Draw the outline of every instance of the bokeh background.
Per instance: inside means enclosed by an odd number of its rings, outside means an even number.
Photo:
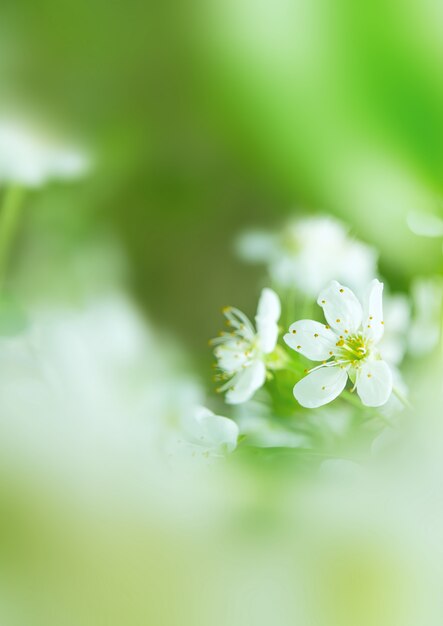
[[[406,286],[412,274],[432,272],[440,261],[440,241],[418,239],[408,231],[405,218],[410,209],[441,213],[441,174],[443,159],[441,14],[437,2],[372,3],[365,7],[344,1],[329,3],[298,0],[156,3],[46,2],[2,2],[1,26],[1,86],[3,103],[31,107],[88,141],[97,153],[95,174],[74,190],[49,189],[43,209],[32,212],[46,232],[48,261],[57,262],[55,255],[105,231],[118,237],[129,259],[131,283],[141,302],[159,322],[175,329],[194,348],[203,351],[206,338],[213,333],[220,303],[235,302],[248,309],[256,298],[248,286],[255,277],[254,270],[237,262],[232,252],[233,237],[245,227],[273,224],[291,212],[331,213],[346,219],[357,236],[379,247],[383,273],[401,288]]]
[[[407,228],[410,212],[443,217],[443,7],[431,0],[358,3],[348,0],[190,0],[158,2],[83,0],[0,0],[0,108],[38,116],[88,148],[94,164],[89,176],[72,184],[53,184],[27,195],[25,216],[10,268],[9,286],[21,301],[81,302],[85,294],[104,292],[119,277],[151,322],[189,352],[188,362],[210,386],[208,339],[219,331],[220,307],[231,302],[253,315],[263,271],[240,262],[234,251],[237,234],[254,227],[278,227],[289,215],[334,215],[349,225],[352,234],[379,250],[381,271],[395,292],[407,290],[414,277],[442,273],[441,238],[420,238]],[[133,624],[303,624],[300,576],[313,596],[323,597],[315,622],[332,626],[418,626],[432,623],[429,582],[441,565],[428,560],[429,545],[421,552],[422,570],[408,551],[414,534],[403,529],[399,540],[394,513],[391,531],[373,549],[373,525],[364,526],[370,540],[358,535],[342,549],[342,523],[312,535],[305,531],[316,517],[316,503],[308,497],[305,527],[300,519],[301,503],[286,499],[287,476],[268,464],[239,486],[237,476],[224,476],[218,501],[211,487],[186,508],[178,525],[154,518],[147,529],[140,514],[115,515],[118,504],[91,514],[76,502],[72,512],[61,495],[40,497],[41,485],[20,476],[9,477],[7,463],[1,483],[1,599],[5,626]],[[204,501],[220,515],[215,526],[207,525]],[[354,579],[362,580],[369,594],[358,594]],[[320,535],[328,547],[323,553],[314,542]],[[379,597],[387,598],[382,616],[377,609]],[[404,600],[414,592],[419,596],[414,606]],[[299,560],[311,568],[307,574],[296,567]]]

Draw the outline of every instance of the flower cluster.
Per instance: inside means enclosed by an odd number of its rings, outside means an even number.
[[[280,233],[255,232],[243,234],[237,247],[245,260],[265,263],[275,291],[266,287],[261,293],[254,325],[242,311],[230,306],[223,310],[229,329],[211,342],[216,360],[218,392],[225,393],[226,404],[243,406],[233,411],[246,445],[297,447],[301,449],[321,446],[365,425],[364,433],[371,433],[369,442],[387,427],[391,428],[404,408],[410,409],[409,392],[400,369],[403,360],[432,351],[438,343],[442,292],[441,280],[414,281],[411,298],[404,294],[392,294],[377,277],[377,253],[370,246],[350,237],[344,225],[332,218],[317,217],[290,221]],[[335,400],[333,410],[321,408]]]
[[[303,357],[322,363],[310,370],[294,387],[294,396],[304,408],[317,408],[332,401],[344,390],[349,378],[365,406],[377,407],[386,404],[392,392],[392,373],[388,364],[382,359],[378,346],[384,334],[384,326],[382,300],[383,284],[375,278],[371,283],[364,309],[352,290],[333,280],[319,295],[318,304],[322,307],[327,324],[312,320],[301,320],[293,323],[284,337],[285,343]],[[248,401],[265,382],[267,369],[274,369],[273,360],[268,357],[276,349],[278,329],[277,324],[280,314],[280,302],[276,293],[269,289],[264,289],[260,298],[256,319],[257,331],[245,314],[231,306],[223,310],[232,332],[224,332],[212,341],[221,379],[226,381],[217,391],[226,392],[226,401],[232,405]]]

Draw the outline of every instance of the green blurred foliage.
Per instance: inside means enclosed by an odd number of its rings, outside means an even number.
[[[39,208],[59,203],[59,213],[48,208],[46,229],[60,240],[72,240],[81,249],[82,236],[113,230],[129,255],[132,286],[155,320],[174,329],[204,355],[206,338],[217,330],[219,307],[231,301],[251,312],[256,298],[257,271],[242,266],[232,254],[232,239],[238,231],[250,226],[272,224],[297,210],[333,213],[347,221],[356,235],[381,249],[381,269],[396,289],[406,287],[412,275],[441,270],[440,241],[421,240],[408,232],[404,218],[410,209],[440,211],[441,197],[443,84],[439,67],[443,52],[432,4],[415,2],[373,3],[364,7],[345,0],[308,2],[304,0],[185,2],[101,2],[39,0],[19,3],[2,0],[1,81],[4,102],[21,102],[57,121],[88,141],[96,155],[96,168],[89,180],[64,195],[52,187]],[[83,230],[72,223],[83,220]]]

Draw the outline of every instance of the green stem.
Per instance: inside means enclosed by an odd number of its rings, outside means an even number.
[[[20,221],[21,215],[21,210],[23,205],[22,201],[24,197],[24,191],[23,187],[13,186],[6,190],[0,214],[0,290],[2,287],[6,276],[8,264],[14,242]]]

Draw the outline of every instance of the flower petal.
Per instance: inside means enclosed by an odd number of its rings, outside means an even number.
[[[384,285],[375,278],[371,283],[369,288],[365,310],[365,316],[363,326],[363,330],[365,337],[372,340],[374,343],[378,343],[382,338],[384,331],[383,311],[382,300],[383,289]]]
[[[323,308],[324,314],[329,325],[340,334],[346,335],[350,333],[354,333],[360,328],[362,317],[362,308],[360,303],[357,298],[351,290],[334,280],[320,294],[317,301],[319,305]]]
[[[363,404],[367,406],[376,407],[384,405],[388,400],[392,391],[393,383],[392,372],[388,365],[382,360],[369,360],[361,364],[357,374],[357,392]]]
[[[296,384],[293,391],[295,397],[300,404],[307,408],[316,408],[328,403],[335,399],[344,389],[348,378],[347,371],[338,366],[331,366],[322,368],[312,372]]]
[[[233,386],[226,392],[226,402],[230,404],[239,404],[248,400],[252,397],[256,390],[260,388],[264,384],[266,377],[266,369],[264,363],[260,360],[256,360],[233,377]]]
[[[249,344],[245,341],[233,339],[232,341],[221,344],[215,348],[214,353],[218,361],[218,367],[226,372],[235,372],[241,368],[242,368],[249,358],[248,354]]]
[[[264,288],[261,293],[256,318],[257,332],[260,339],[260,344],[261,350],[265,353],[269,353],[274,350],[278,336],[278,327],[277,323],[280,317],[281,311],[280,301],[276,293],[272,289]]]
[[[310,320],[300,320],[291,325],[288,332],[284,336],[284,341],[288,346],[309,359],[315,361],[321,361],[328,360],[333,354],[337,340],[337,335],[328,327],[316,321]]]
[[[191,433],[196,442],[201,446],[218,450],[225,447],[230,452],[234,450],[236,446],[239,433],[239,429],[236,423],[231,419],[221,416],[216,415],[211,411],[205,407],[197,407],[195,414],[194,425]]]

